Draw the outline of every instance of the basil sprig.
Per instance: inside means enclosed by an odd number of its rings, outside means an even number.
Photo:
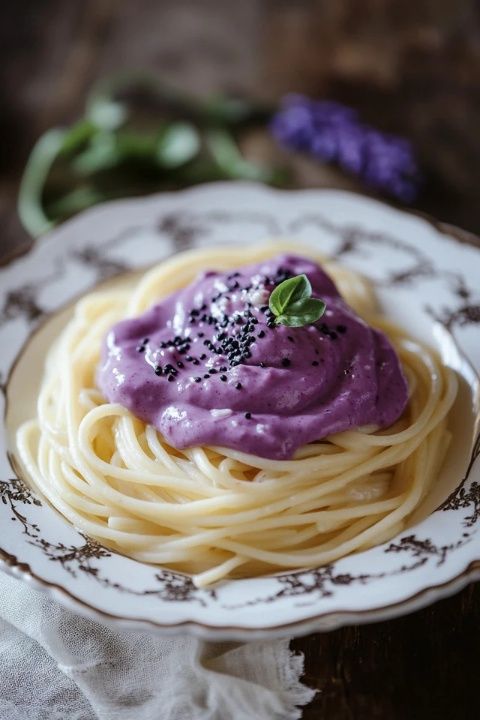
[[[276,317],[275,323],[293,327],[299,327],[314,323],[325,313],[326,305],[322,300],[311,297],[312,289],[310,282],[304,273],[281,282],[272,292],[269,298],[269,308]]]

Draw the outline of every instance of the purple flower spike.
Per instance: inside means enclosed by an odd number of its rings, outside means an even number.
[[[287,148],[307,153],[322,161],[335,164],[348,173],[359,177],[366,186],[394,197],[406,203],[414,202],[420,188],[421,176],[411,143],[403,138],[382,133],[367,125],[361,123],[356,111],[339,103],[328,101],[315,101],[300,95],[289,95],[284,98],[280,111],[273,117],[270,128],[272,133],[279,143]]]

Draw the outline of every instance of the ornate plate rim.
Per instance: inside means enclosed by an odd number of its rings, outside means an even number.
[[[176,635],[184,631],[205,639],[226,640],[263,639],[292,635],[299,636],[318,631],[327,631],[353,624],[362,624],[386,620],[418,610],[437,600],[451,596],[472,582],[480,580],[480,557],[471,560],[463,570],[445,582],[427,586],[400,601],[381,606],[357,610],[343,609],[322,612],[310,617],[263,628],[229,625],[217,626],[195,620],[188,620],[164,624],[155,620],[137,619],[111,613],[87,603],[62,586],[38,576],[27,564],[0,547],[0,570],[42,591],[71,610],[91,619],[127,629],[154,631],[166,635]],[[373,198],[348,191],[325,188],[314,188],[291,190],[275,190],[256,183],[243,182],[229,183],[220,182],[204,184],[200,189],[204,191],[235,186],[241,189],[261,189],[273,195],[300,195],[306,192],[324,195],[331,194],[361,199],[378,206],[390,209],[397,213],[418,218],[429,224],[436,232],[460,243],[480,250],[480,237],[448,223],[442,222],[423,212],[406,210],[393,204],[385,203]],[[195,187],[169,193],[159,193],[137,198],[126,198],[108,202],[79,213],[83,219],[105,209],[128,203],[132,205],[140,205],[144,202],[199,190]],[[28,245],[22,246],[5,257],[0,263],[0,269],[9,266],[30,253],[39,243],[51,237],[59,228]],[[78,221],[78,215],[60,225],[63,231]],[[16,363],[17,356],[10,372]]]

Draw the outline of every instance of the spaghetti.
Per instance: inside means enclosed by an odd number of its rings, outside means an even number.
[[[363,277],[303,247],[301,253],[321,262],[346,300],[369,323],[386,334],[399,356],[410,389],[407,409],[389,429],[379,431],[369,427],[338,433],[301,447],[291,460],[275,460],[220,446],[200,446],[175,449],[153,426],[138,419],[121,404],[106,402],[95,382],[102,340],[112,325],[123,317],[135,317],[174,291],[191,283],[200,268],[226,270],[240,266],[245,257],[259,262],[293,246],[276,242],[258,247],[205,249],[181,253],[148,272],[132,292],[116,289],[94,292],[77,303],[73,316],[49,354],[38,401],[38,416],[18,429],[17,448],[26,471],[44,496],[75,526],[112,549],[141,561],[162,565],[191,574],[198,587],[229,577],[249,577],[282,570],[317,566],[386,541],[399,532],[428,491],[439,470],[450,438],[446,420],[457,391],[456,377],[429,347],[416,341],[376,312],[372,287]]]

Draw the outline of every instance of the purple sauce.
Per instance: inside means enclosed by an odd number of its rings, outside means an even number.
[[[407,385],[395,352],[386,337],[359,318],[340,296],[333,282],[318,265],[308,259],[288,254],[226,272],[205,271],[189,286],[174,293],[137,318],[125,320],[114,326],[107,336],[98,373],[98,384],[108,401],[126,406],[135,416],[155,426],[170,444],[178,449],[200,445],[218,445],[273,459],[290,459],[298,447],[331,434],[369,424],[383,428],[392,424],[403,412],[408,398]],[[327,311],[315,324],[298,328],[276,325],[268,306],[269,293],[283,280],[304,273],[309,277],[314,296],[326,301]]]

